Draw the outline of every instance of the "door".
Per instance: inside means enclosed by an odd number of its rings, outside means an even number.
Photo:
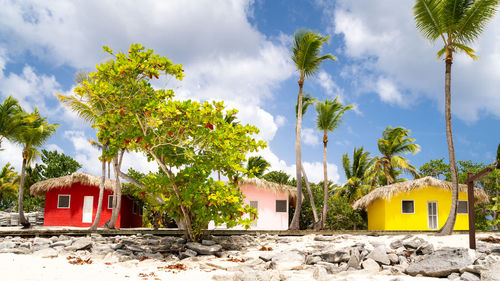
[[[83,210],[82,215],[82,223],[92,223],[93,207],[93,196],[84,196]]]
[[[438,221],[437,202],[435,201],[428,201],[428,228],[431,229],[438,229]]]

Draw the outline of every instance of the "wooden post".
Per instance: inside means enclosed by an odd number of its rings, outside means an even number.
[[[475,219],[474,198],[474,180],[472,179],[474,174],[472,172],[468,172],[467,182],[468,190],[468,208],[469,230],[469,245],[470,249],[476,249],[475,228]]]

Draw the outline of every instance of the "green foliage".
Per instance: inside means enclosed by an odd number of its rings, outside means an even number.
[[[335,230],[347,230],[366,229],[367,226],[363,219],[361,215],[362,210],[354,210],[349,203],[348,198],[342,197],[330,197],[328,202],[329,206],[328,211],[328,219],[326,223],[326,229]]]
[[[6,209],[14,206],[17,195],[17,190],[19,186],[19,175],[15,172],[13,167],[8,163],[0,170],[0,210]]]
[[[301,29],[295,33],[292,49],[292,60],[297,69],[300,73],[300,77],[313,77],[316,73],[323,61],[328,60],[337,60],[332,54],[320,55],[324,44],[328,42],[330,36],[323,36],[317,33],[315,33],[309,30]]]
[[[11,96],[7,97],[1,105],[0,103],[0,149],[2,142],[3,138],[13,141],[15,140],[17,134],[22,131],[23,126],[25,122],[26,115],[20,106],[17,100]]]
[[[323,102],[317,102],[315,108],[317,113],[316,124],[317,129],[323,131],[327,132],[328,131],[333,132],[341,123],[341,119],[344,113],[349,110],[355,107],[352,105],[348,105],[344,106],[339,100],[339,95],[333,100],[327,99]]]
[[[352,162],[347,153],[344,153],[342,159],[343,168],[347,181],[340,189],[336,191],[335,196],[341,196],[347,199],[351,204],[358,199],[367,194],[372,190],[372,186],[370,185],[371,171],[370,169],[377,159],[370,157],[370,152],[366,151],[362,148],[354,148],[353,153]]]
[[[265,171],[271,166],[269,162],[265,160],[262,156],[254,156],[256,157],[251,157],[248,159],[247,166],[247,173],[250,177],[254,176],[258,178],[261,178],[264,174]]]
[[[381,156],[377,158],[370,172],[372,176],[372,185],[378,182],[380,184],[384,185],[393,183],[398,181],[397,176],[404,172],[405,172],[414,176],[414,178],[419,178],[420,176],[416,168],[410,164],[408,160],[400,155],[409,153],[414,154],[418,152],[421,147],[413,142],[416,140],[408,137],[410,131],[402,127],[394,127],[388,126],[383,132],[382,137],[378,141],[378,148]]]
[[[258,132],[257,128],[227,120],[228,116],[235,117],[236,110],[226,110],[222,102],[199,102],[188,100],[176,101],[172,90],[154,89],[149,81],[164,74],[171,75],[180,80],[184,77],[182,65],[174,65],[169,59],[160,56],[138,44],[133,44],[127,53],[114,53],[108,46],[103,49],[114,58],[97,66],[97,71],[89,74],[89,79],[83,81],[75,90],[75,99],[85,99],[94,112],[93,128],[97,130],[98,141],[109,145],[100,158],[111,159],[122,149],[142,152],[158,164],[162,172],[147,175],[143,183],[146,187],[145,196],[155,200],[159,195],[163,200],[165,209],[173,218],[185,220],[189,239],[197,240],[210,220],[218,224],[225,223],[229,226],[240,224],[248,227],[252,220],[243,218],[242,213],[255,214],[255,210],[243,205],[242,196],[237,183],[245,170],[240,164],[245,161],[247,152],[254,152],[265,146],[265,142],[255,140],[249,136]],[[215,171],[220,171],[231,180],[228,184],[210,179],[210,174]]]
[[[438,179],[442,176],[447,177],[449,173],[449,165],[444,162],[444,158],[440,158],[442,159],[431,160],[428,162],[422,165],[419,170],[422,177],[430,176]]]
[[[491,198],[491,204],[488,205],[487,208],[493,215],[493,220],[491,220],[487,222],[489,226],[490,226],[497,230],[500,229],[500,216],[498,215],[500,212],[500,197],[493,197],[495,198]]]
[[[310,94],[306,94],[303,96],[302,103],[302,116],[304,116],[307,111],[308,107],[315,103],[316,102],[316,98],[313,98]],[[298,117],[298,109],[299,105],[298,104],[298,99],[297,102],[295,106],[296,118]]]
[[[41,159],[43,163],[41,169],[41,174],[44,179],[56,178],[72,174],[82,167],[78,162],[71,157],[66,155],[63,153],[59,153],[56,151],[49,151],[42,149]]]
[[[283,184],[293,185],[290,179],[292,177],[283,171],[271,171],[271,172],[264,174],[262,178],[267,181],[276,183]]]

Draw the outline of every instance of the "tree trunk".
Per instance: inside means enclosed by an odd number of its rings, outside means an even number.
[[[301,168],[302,164],[301,157],[301,133],[302,111],[303,87],[304,79],[304,75],[301,73],[298,83],[299,87],[299,91],[297,105],[298,105],[296,127],[296,138],[295,142],[296,156],[296,170],[297,192],[297,197],[295,209],[292,221],[289,228],[291,230],[299,230],[300,226],[299,222],[302,202],[302,183]]]
[[[318,218],[317,212],[315,204],[314,197],[311,190],[306,173],[304,168],[301,164],[301,172],[303,176],[306,186],[306,187],[309,197],[311,204],[312,211],[313,213],[314,223],[313,227],[315,230],[319,230],[320,222]]]
[[[19,222],[23,227],[24,228],[29,228],[30,224],[26,219],[24,215],[23,207],[24,187],[25,173],[27,161],[27,153],[28,153],[26,149],[24,149],[23,152],[23,158],[21,174],[20,182],[20,186],[18,192],[18,206]]]
[[[111,166],[111,162],[107,162],[108,170],[108,179],[110,179],[110,172]]]
[[[451,235],[455,224],[458,204],[458,181],[454,147],[453,140],[452,130],[451,113],[451,77],[452,55],[453,54],[449,53],[446,59],[445,82],[445,110],[446,130],[447,142],[448,146],[449,158],[450,169],[452,181],[452,201],[450,211],[446,222],[442,228],[438,231],[438,235]]]
[[[121,191],[120,170],[124,152],[124,150],[121,150],[118,154],[113,160],[113,164],[115,177],[115,189],[113,201],[113,207],[111,219],[106,222],[104,226],[110,229],[114,229],[117,219],[118,218],[121,206]]]
[[[324,228],[326,223],[328,195],[328,186],[327,165],[327,145],[328,139],[327,132],[325,129],[324,134],[323,140],[324,146],[323,162],[324,174],[324,187],[323,185],[324,191],[322,215],[321,226],[322,230]]]
[[[89,229],[90,230],[96,230],[98,227],[102,210],[102,206],[104,190],[105,189],[106,169],[106,162],[104,159],[102,162],[102,173],[100,187],[99,194],[98,205],[95,218],[93,223]],[[103,151],[105,151],[107,147],[103,146]]]

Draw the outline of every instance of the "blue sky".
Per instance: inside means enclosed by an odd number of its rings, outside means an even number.
[[[337,62],[325,62],[315,78],[305,81],[304,91],[321,100],[339,95],[344,103],[355,105],[357,109],[346,113],[342,125],[329,136],[328,155],[329,179],[341,185],[345,180],[341,166],[341,155],[363,145],[373,156],[378,155],[376,141],[387,126],[402,126],[411,130],[411,135],[421,147],[419,154],[406,156],[417,167],[432,159],[447,158],[444,116],[444,62],[434,56],[440,46],[425,42],[415,29],[411,11],[412,1],[389,0],[383,1],[353,0],[329,1],[325,0],[309,1],[151,1],[67,1],[0,1],[0,100],[11,94],[20,100],[27,111],[36,106],[51,122],[61,123],[56,135],[47,142],[46,148],[60,150],[78,160],[86,171],[99,174],[98,152],[87,143],[96,137],[90,126],[59,104],[53,93],[71,94],[75,72],[79,70],[94,71],[96,64],[106,59],[101,46],[106,45],[116,50],[126,50],[131,43],[140,43],[184,66],[186,79],[180,83],[164,77],[154,83],[156,87],[173,88],[179,98],[201,100],[224,100],[228,106],[240,109],[239,118],[260,128],[259,138],[268,141],[269,147],[259,153],[272,163],[272,168],[294,174],[295,168],[294,133],[295,121],[294,107],[298,90],[296,72],[290,60],[290,46],[293,34],[298,28],[308,28],[332,37],[324,51],[339,57]],[[476,62],[462,55],[456,56],[452,72],[453,124],[457,159],[488,163],[493,161],[493,155],[500,138],[500,28],[500,20],[497,16],[474,46],[480,57]],[[315,129],[315,112],[311,107],[303,122],[303,161],[309,177],[314,182],[322,179],[322,152],[321,133]],[[0,156],[0,165],[9,162],[20,168],[20,148],[6,142]],[[139,154],[128,154],[123,168],[133,167],[145,171],[156,167]]]

